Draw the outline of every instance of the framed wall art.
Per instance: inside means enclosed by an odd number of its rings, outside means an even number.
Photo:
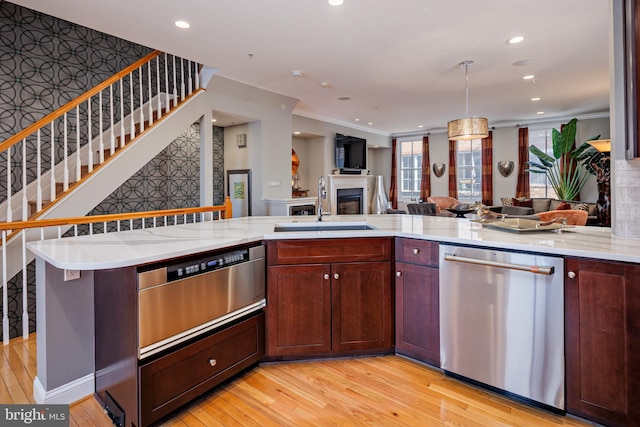
[[[242,170],[227,170],[227,193],[232,204],[232,217],[237,218],[235,217],[251,216],[251,169],[244,169]]]

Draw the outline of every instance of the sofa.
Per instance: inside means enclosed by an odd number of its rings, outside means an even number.
[[[501,198],[502,206],[493,206],[489,208],[491,211],[511,216],[522,217],[534,217],[541,220],[547,220],[551,217],[557,217],[563,213],[555,211],[570,211],[581,210],[587,212],[586,225],[597,225],[598,223],[596,212],[596,202],[569,201],[550,198]],[[567,216],[576,217],[571,219],[579,224],[583,221],[583,215],[571,215],[571,212],[566,212]],[[546,212],[554,212],[552,215]]]

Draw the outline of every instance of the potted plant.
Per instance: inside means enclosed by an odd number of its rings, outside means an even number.
[[[573,118],[563,127],[562,131],[552,130],[553,157],[534,146],[529,146],[529,151],[539,159],[540,163],[532,161],[526,162],[529,166],[528,172],[545,174],[551,186],[560,200],[575,200],[591,174],[596,174],[592,167],[588,167],[588,163],[596,150],[587,141],[599,139],[599,135],[588,139],[579,146],[574,148],[577,123],[577,119]]]

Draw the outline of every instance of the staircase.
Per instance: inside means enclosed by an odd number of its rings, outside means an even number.
[[[67,217],[84,216],[171,143],[177,137],[207,111],[199,78],[199,64],[156,51],[0,144],[0,152],[5,153],[6,163],[0,165],[0,179],[6,179],[7,191],[0,206],[0,220],[6,222]],[[2,245],[2,256],[6,258],[3,285],[32,260],[32,256],[24,247],[25,242],[43,237],[38,233],[21,233],[11,233]]]

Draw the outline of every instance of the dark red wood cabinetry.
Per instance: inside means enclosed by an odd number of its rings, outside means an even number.
[[[351,238],[314,240],[302,239],[267,242],[267,257],[268,261],[266,334],[267,338],[267,356],[271,358],[287,358],[324,355],[349,354],[369,354],[393,351],[393,298],[391,276],[392,245],[390,238]]]
[[[439,290],[438,243],[434,242],[414,239],[398,238],[395,243],[396,261],[396,277],[395,282],[396,304],[396,352],[438,366],[440,362],[439,307]]]
[[[609,425],[624,426],[640,426],[640,265],[589,259],[566,258],[565,298],[566,380],[567,412]]]

